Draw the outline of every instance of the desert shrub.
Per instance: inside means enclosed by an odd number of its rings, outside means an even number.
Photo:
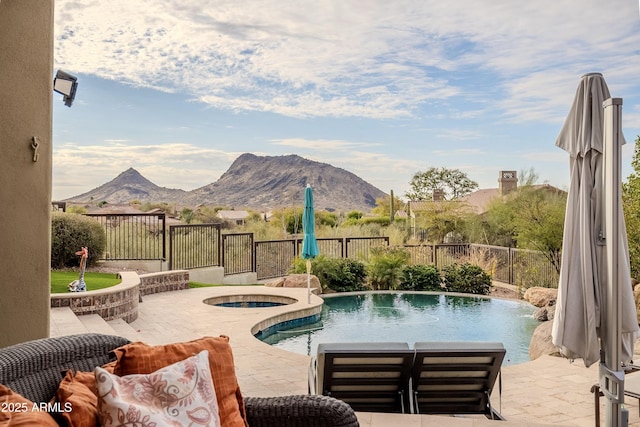
[[[398,288],[403,276],[403,269],[410,259],[410,254],[402,248],[396,247],[373,247],[370,251],[370,260],[367,269],[368,280],[371,286],[374,290],[394,290]]]
[[[455,292],[475,294],[485,295],[489,294],[492,285],[490,276],[479,266],[468,263],[454,264],[443,268],[444,277],[443,278],[445,290],[449,292]]]
[[[70,213],[53,212],[51,222],[51,268],[78,267],[81,258],[74,254],[84,246],[88,247],[89,255],[87,262],[88,266],[95,264],[98,259],[102,256],[106,242],[106,236],[103,227],[95,220],[89,217],[82,215]]]
[[[366,272],[364,263],[360,261],[352,259],[328,257],[321,255],[316,258],[311,260],[311,273],[317,276],[323,288],[328,288],[338,292],[358,291],[365,289]],[[295,258],[292,273],[306,273],[306,260],[299,258]]]
[[[421,291],[440,291],[442,290],[440,273],[435,265],[411,265],[409,266],[405,266],[402,272],[402,278],[400,283],[398,289],[402,290]]]
[[[364,224],[362,225],[371,224],[376,224],[382,226],[389,226],[391,222],[389,217],[364,217],[359,220],[359,224]]]

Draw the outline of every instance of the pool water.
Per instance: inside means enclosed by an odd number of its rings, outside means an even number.
[[[320,321],[276,332],[262,340],[276,347],[301,354],[316,355],[318,343],[333,342],[393,341],[406,342],[412,347],[415,342],[426,341],[495,341],[502,342],[507,351],[503,364],[516,364],[529,361],[528,349],[533,331],[540,323],[531,317],[536,307],[524,302],[489,298],[417,293],[364,293],[325,298]]]

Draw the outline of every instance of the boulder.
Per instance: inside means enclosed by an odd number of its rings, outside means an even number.
[[[265,286],[274,287],[297,288],[307,288],[307,274],[291,274],[283,278],[275,279],[269,282],[265,283]],[[322,288],[320,284],[319,279],[314,275],[310,275],[310,285],[311,289],[315,289],[314,293],[318,294],[322,292]]]
[[[277,278],[265,283],[265,286],[270,287],[283,287],[283,286],[285,279],[284,277],[280,277],[282,278]]]
[[[532,287],[527,289],[524,295],[524,300],[528,301],[533,305],[537,307],[544,307],[550,305],[554,305],[557,298],[557,289],[546,288],[540,287]]]
[[[546,321],[550,320],[549,317],[549,307],[544,306],[546,307],[542,307],[535,309],[537,310],[533,313],[533,317],[535,320],[542,321]]]
[[[529,349],[529,355],[531,360],[535,360],[541,356],[546,354],[554,356],[561,356],[561,355],[558,349],[552,342],[551,334],[553,322],[551,321],[544,322],[536,328],[532,336]]]

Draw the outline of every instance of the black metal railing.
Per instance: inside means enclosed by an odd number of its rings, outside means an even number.
[[[106,240],[105,251],[100,259],[105,260],[166,260],[166,219],[164,213],[142,214],[86,214],[86,216],[93,218],[101,224],[105,231]]]
[[[370,251],[372,247],[389,246],[389,237],[347,237],[345,240],[345,258],[359,259],[368,261],[370,256]]]
[[[221,234],[220,224],[204,224],[172,225],[166,233],[166,218],[164,213],[147,214],[85,214],[100,223],[105,230],[106,244],[102,260],[167,260],[167,246],[169,269],[190,269],[215,266],[225,267],[225,275],[255,271],[259,280],[287,275],[296,257],[301,252],[302,238],[267,241],[254,241],[253,233],[239,233]],[[417,245],[404,245],[403,248],[409,252],[411,264],[432,264],[442,269],[454,263],[469,262],[479,265],[491,274],[494,280],[525,287],[534,286],[557,287],[558,279],[559,254],[555,254],[554,262],[544,252],[487,245],[465,243],[461,244]],[[317,238],[320,254],[330,257],[368,260],[373,247],[389,247],[389,237],[349,237],[345,238]]]
[[[328,257],[339,258],[343,258],[345,255],[345,239],[337,237],[335,238],[316,238],[319,252],[323,255]],[[303,240],[298,238],[297,243],[297,248],[296,255],[301,253],[302,249]]]
[[[221,233],[219,224],[190,224],[186,225],[173,225],[169,227],[169,269],[188,269],[218,266],[222,266],[221,259]]]
[[[297,253],[298,239],[286,239],[288,240],[257,241],[254,243],[255,251],[255,260],[254,271],[256,272],[258,280],[283,276],[287,274]]]
[[[222,264],[224,267],[224,274],[228,275],[252,272],[254,267],[254,242],[253,233],[232,233],[222,235]]]

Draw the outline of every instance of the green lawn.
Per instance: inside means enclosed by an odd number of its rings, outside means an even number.
[[[84,277],[87,288],[87,290],[95,290],[104,288],[119,284],[122,280],[113,273],[91,273],[87,272]],[[51,271],[51,293],[68,293],[68,284],[79,277],[79,273],[74,271]],[[196,282],[190,282],[189,284],[190,288],[194,288],[220,286],[232,286],[234,285],[214,284],[208,284]]]
[[[95,290],[104,288],[119,284],[122,280],[113,273],[92,273],[86,272],[84,278],[88,290]],[[68,284],[74,280],[79,279],[79,273],[74,271],[51,271],[51,293],[68,293]]]

